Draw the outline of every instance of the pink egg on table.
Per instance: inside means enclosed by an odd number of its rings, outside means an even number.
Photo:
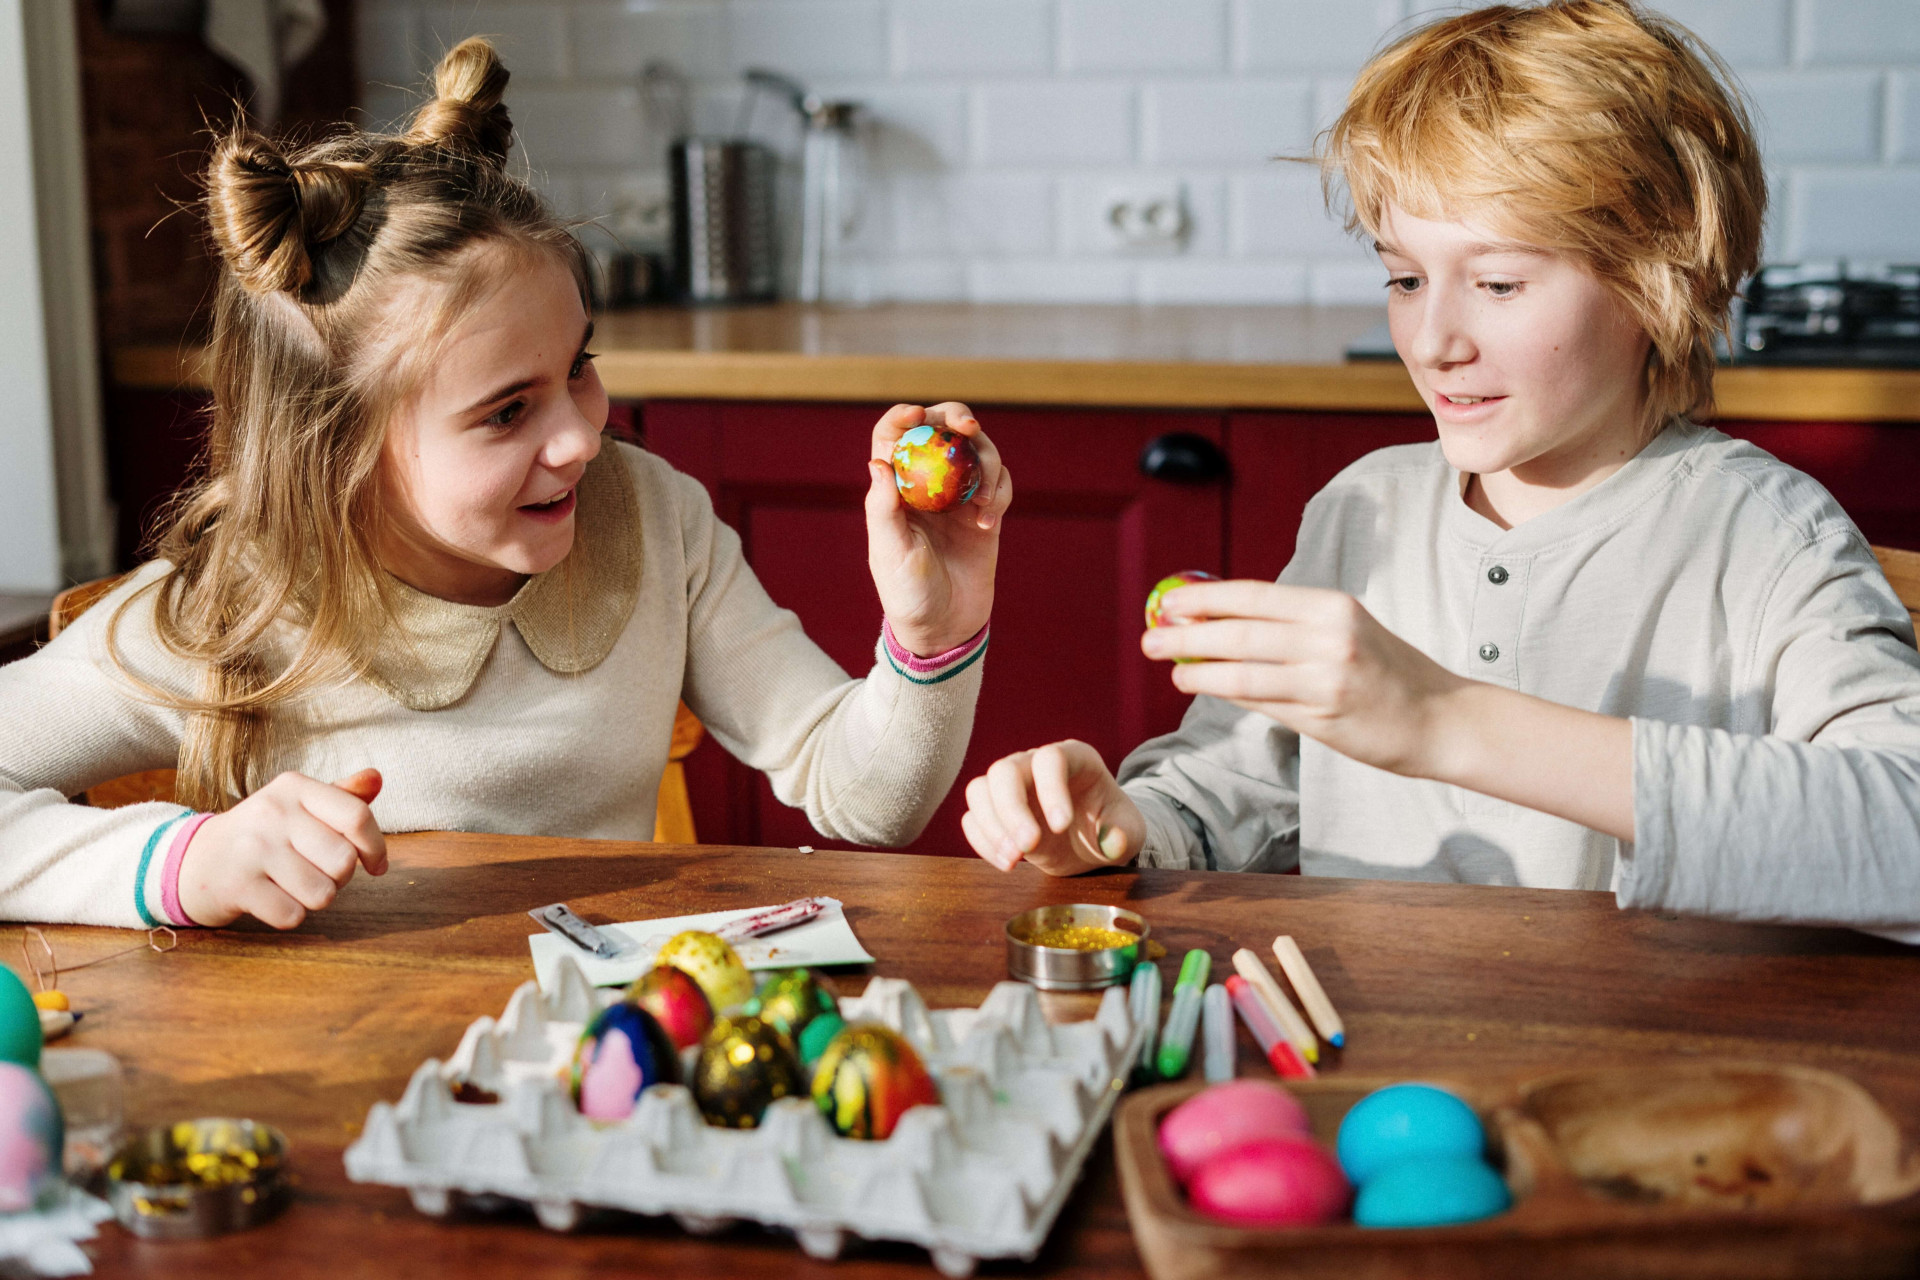
[[[1310,1139],[1298,1135],[1256,1139],[1214,1156],[1195,1172],[1189,1185],[1189,1198],[1194,1207],[1207,1215],[1239,1224],[1270,1226],[1309,1226],[1339,1220],[1351,1200],[1351,1188],[1333,1155]]]
[[[1158,1134],[1160,1149],[1176,1179],[1185,1185],[1202,1163],[1218,1153],[1255,1138],[1309,1136],[1312,1130],[1304,1108],[1289,1092],[1279,1086],[1253,1079],[1231,1081],[1208,1088],[1171,1110],[1161,1122]]]

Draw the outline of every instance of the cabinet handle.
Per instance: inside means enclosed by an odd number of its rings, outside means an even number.
[[[1149,478],[1175,483],[1202,484],[1225,479],[1230,471],[1229,461],[1218,445],[1204,436],[1187,432],[1176,432],[1160,436],[1149,442],[1141,454],[1139,464],[1141,472]]]

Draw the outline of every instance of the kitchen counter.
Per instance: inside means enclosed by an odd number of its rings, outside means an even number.
[[[1383,318],[1376,307],[1307,307],[892,304],[861,308],[778,305],[721,309],[645,308],[602,314],[593,344],[603,380],[615,399],[731,399],[809,401],[929,401],[952,398],[980,404],[1009,404],[1419,412],[1424,406],[1400,365],[1389,361],[1344,361],[1344,350]],[[1920,421],[1920,370],[1771,368],[1724,368],[1716,381],[1722,416],[1732,419],[1823,421]],[[158,390],[204,387],[199,350],[129,345],[112,352],[112,376],[119,387]]]

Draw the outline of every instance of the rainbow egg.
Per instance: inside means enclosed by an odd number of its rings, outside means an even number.
[[[63,1117],[53,1093],[38,1072],[13,1062],[0,1061],[0,1212],[21,1212],[43,1207],[58,1193],[61,1185],[64,1132]]]
[[[896,442],[890,460],[902,501],[918,510],[937,513],[952,510],[972,498],[980,485],[982,470],[977,451],[969,438],[953,430],[922,425],[908,430]]]
[[[743,1015],[717,1018],[702,1043],[692,1085],[695,1100],[708,1125],[741,1129],[756,1128],[767,1107],[778,1098],[801,1095],[805,1081],[790,1041],[776,1026],[758,1017]]]
[[[671,1039],[649,1013],[633,1004],[617,1003],[600,1011],[587,1025],[575,1047],[569,1082],[571,1095],[581,1114],[592,1120],[618,1121],[630,1115],[642,1091],[655,1083],[678,1082],[678,1058]]]
[[[1179,587],[1198,582],[1220,580],[1214,575],[1203,571],[1191,570],[1170,575],[1159,580],[1152,588],[1145,604],[1145,623],[1149,629],[1173,623],[1165,614],[1163,608],[1163,597]]]
[[[697,982],[682,969],[657,965],[643,974],[630,985],[625,996],[626,1002],[646,1011],[663,1029],[676,1047],[682,1049],[698,1044],[711,1026],[713,1014],[709,1001]]]
[[[655,967],[672,967],[683,971],[697,983],[716,1014],[729,1012],[754,997],[754,986],[752,977],[737,953],[726,941],[710,933],[699,931],[686,931],[672,937],[653,958]]]
[[[756,995],[744,1008],[744,1012],[762,1017],[777,1026],[799,1049],[806,1029],[820,1016],[837,1012],[837,1002],[809,969],[795,968],[774,973],[767,978]],[[803,1061],[808,1056],[802,1051]]]
[[[875,1024],[855,1024],[840,1032],[827,1047],[815,1069],[812,1086],[813,1100],[837,1133],[848,1138],[880,1140],[890,1137],[903,1113],[915,1106],[939,1104],[939,1090],[913,1047],[894,1030]]]

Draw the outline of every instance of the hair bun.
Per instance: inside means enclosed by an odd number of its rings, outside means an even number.
[[[239,130],[220,141],[209,168],[207,203],[212,234],[226,264],[241,284],[254,292],[297,291],[313,279],[312,250],[344,234],[357,218],[371,178],[364,164],[348,161],[292,161],[271,140]]]
[[[420,108],[405,136],[410,142],[478,154],[497,164],[504,162],[513,142],[513,126],[503,99],[510,75],[492,44],[483,37],[472,37],[458,44],[441,58],[434,75],[435,98]]]

